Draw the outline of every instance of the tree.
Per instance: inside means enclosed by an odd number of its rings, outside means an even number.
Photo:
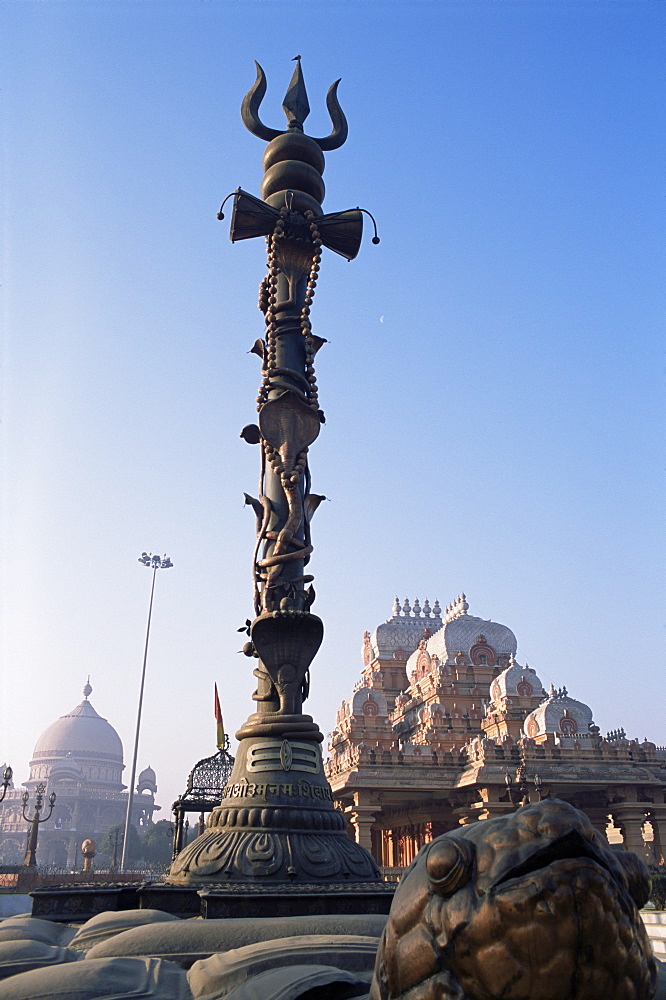
[[[116,860],[119,867],[122,853],[124,834],[124,824],[116,824],[111,827],[98,845],[98,853],[107,858],[110,866],[112,861],[117,834],[117,845]],[[130,824],[128,835],[128,848],[125,860],[127,864],[136,863],[142,856],[142,845],[141,840],[134,825]]]
[[[663,864],[659,865],[650,865],[651,889],[651,894],[650,898],[656,909],[663,910],[666,906],[666,865]]]
[[[173,825],[167,820],[161,820],[146,828],[142,838],[143,856],[148,863],[168,865],[171,861],[173,838]]]

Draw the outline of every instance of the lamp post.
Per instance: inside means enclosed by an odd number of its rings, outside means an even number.
[[[52,792],[49,798],[50,809],[48,815],[40,818],[44,795],[46,790],[45,784],[39,783],[36,788],[35,811],[31,819],[27,816],[25,811],[29,800],[29,791],[24,792],[22,798],[22,811],[24,819],[30,824],[30,828],[23,867],[36,868],[36,850],[39,824],[47,821],[51,816],[56,799],[56,793]]]
[[[3,772],[2,793],[0,796],[0,802],[2,802],[5,797],[13,776],[13,771],[11,767],[7,766]]]
[[[158,570],[171,568],[174,564],[166,554],[161,557],[143,552],[138,561],[152,570],[152,581],[141,678],[134,746],[131,775],[128,792],[128,799],[125,823],[120,868],[122,872],[125,868],[128,836],[133,801],[142,708],[149,639],[156,575]]]

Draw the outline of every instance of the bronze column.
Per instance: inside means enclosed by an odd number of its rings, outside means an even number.
[[[312,492],[307,454],[325,420],[319,402],[313,359],[324,341],[313,333],[310,316],[324,246],[351,259],[358,253],[362,231],[361,209],[326,215],[322,214],[324,151],[335,149],[346,141],[347,123],[336,97],[337,83],[331,87],[326,100],[333,126],[330,136],[315,140],[302,130],[309,108],[299,58],[283,106],[289,127],[282,131],[267,128],[259,118],[259,107],[267,86],[262,68],[257,66],[257,79],[242,104],[242,118],[249,131],[268,142],[263,159],[264,172],[260,200],[238,188],[234,196],[231,241],[264,235],[268,251],[268,273],[260,287],[260,305],[265,321],[264,335],[252,349],[262,359],[261,382],[257,398],[258,421],[241,431],[246,442],[261,446],[260,496],[245,498],[256,514],[256,542],[253,559],[255,620],[247,620],[245,654],[256,662],[256,709],[236,734],[239,742],[235,765],[219,806],[209,816],[206,830],[174,859],[168,879],[171,884],[192,886],[251,883],[375,883],[381,876],[370,853],[347,836],[344,815],[334,807],[331,790],[323,774],[319,727],[301,710],[309,689],[309,669],[323,639],[323,622],[310,611],[316,595],[307,568],[313,549],[309,524],[323,497]]]

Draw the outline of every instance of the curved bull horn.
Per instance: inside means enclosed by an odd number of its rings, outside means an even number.
[[[241,110],[242,121],[250,132],[256,136],[269,142],[283,133],[279,130],[275,130],[264,125],[259,118],[258,111],[266,91],[266,76],[261,66],[255,61],[257,76],[255,82],[246,95],[242,103]]]
[[[346,118],[337,98],[337,89],[341,79],[337,79],[331,86],[328,91],[326,99],[327,108],[333,125],[333,129],[329,136],[322,138],[317,138],[314,140],[324,152],[336,149],[343,145],[347,138],[348,134],[348,126]]]

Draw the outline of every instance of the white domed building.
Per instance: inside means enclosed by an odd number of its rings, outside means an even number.
[[[11,788],[0,808],[0,857],[5,863],[22,861],[29,827],[22,815],[22,795],[25,789],[30,795],[26,813],[32,818],[36,792],[39,785],[46,786],[45,803],[52,792],[56,793],[56,802],[50,818],[40,826],[37,855],[39,864],[71,868],[75,866],[81,842],[88,838],[100,842],[110,828],[125,821],[127,805],[127,790],[121,779],[124,767],[122,742],[114,727],[95,710],[89,699],[92,689],[89,680],[83,688],[84,699],[70,711],[52,723],[37,740],[30,764],[30,774],[22,789]],[[139,776],[133,804],[132,822],[138,828],[152,822],[153,813],[161,808],[154,803],[157,788],[154,770],[147,768]],[[46,804],[43,815],[49,812]]]

